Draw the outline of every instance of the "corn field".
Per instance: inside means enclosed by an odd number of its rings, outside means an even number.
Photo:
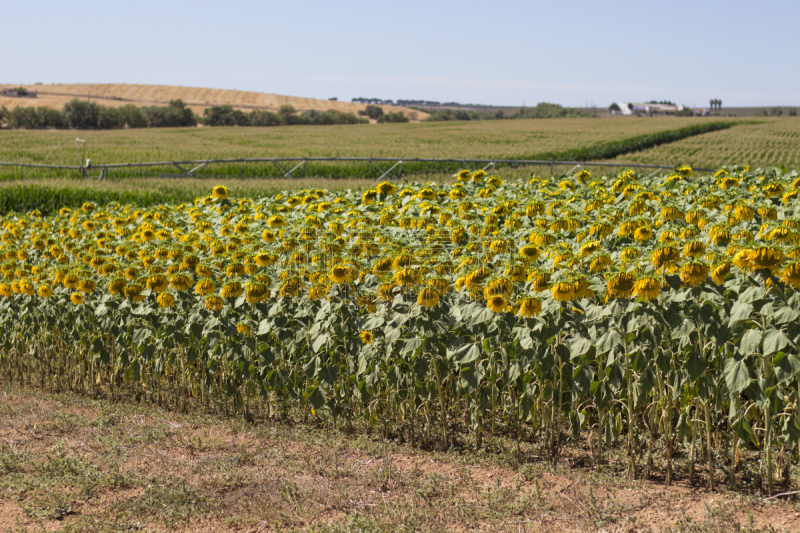
[[[0,294],[1,371],[4,381],[91,394],[129,394],[176,409],[213,402],[243,416],[256,408],[278,418],[292,410],[348,425],[358,420],[415,444],[435,441],[445,448],[470,437],[480,446],[485,436],[500,434],[540,443],[554,462],[570,442],[587,443],[598,465],[617,442],[625,448],[628,475],[649,477],[662,462],[671,484],[676,442],[687,445],[690,479],[701,462],[711,489],[725,477],[732,487],[743,449],[760,455],[768,492],[773,493],[778,464],[800,452],[800,293],[799,173],[731,166],[700,178],[684,165],[668,176],[649,178],[631,171],[597,178],[586,171],[558,178],[505,182],[499,177],[461,170],[454,185],[382,183],[367,191],[306,189],[255,200],[230,198],[224,185],[190,205],[165,205],[143,210],[117,204],[92,205],[43,217],[38,211],[3,216]]]

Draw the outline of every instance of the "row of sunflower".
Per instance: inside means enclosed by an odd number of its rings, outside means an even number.
[[[597,454],[624,432],[644,431],[652,440],[678,431],[693,443],[717,431],[739,445],[799,439],[797,389],[800,298],[800,219],[797,212],[798,173],[734,166],[697,178],[686,165],[663,177],[646,177],[629,170],[597,178],[585,170],[568,176],[508,182],[479,170],[458,172],[453,184],[382,183],[366,191],[307,189],[260,199],[232,199],[223,185],[193,204],[142,209],[115,204],[67,209],[47,218],[36,211],[2,217],[0,308],[8,376],[38,372],[64,387],[128,386],[159,396],[171,389],[176,397],[231,398],[238,408],[260,397],[274,414],[296,405],[315,414],[320,408],[336,417],[357,417],[400,427],[414,439],[421,427],[433,423],[447,443],[458,412],[467,411],[474,435],[501,424],[509,431],[541,433],[554,457],[566,431],[597,440]],[[764,407],[757,392],[781,384],[780,401]],[[704,430],[686,421],[696,414],[706,421]],[[629,450],[633,473],[636,450]]]

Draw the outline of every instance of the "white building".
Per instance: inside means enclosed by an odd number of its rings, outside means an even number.
[[[619,115],[631,115],[639,113],[648,115],[655,114],[669,114],[684,110],[684,105],[676,105],[652,103],[639,103],[615,102],[619,109],[620,110],[611,110],[612,114]]]

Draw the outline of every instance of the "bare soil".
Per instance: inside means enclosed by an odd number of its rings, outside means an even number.
[[[624,459],[599,469],[592,467],[585,450],[574,449],[555,466],[539,457],[536,446],[526,446],[516,453],[513,444],[495,438],[482,451],[424,451],[373,435],[337,430],[329,423],[316,419],[307,424],[258,420],[251,422],[206,413],[181,414],[147,406],[2,386],[0,390],[0,531],[226,531],[249,532],[290,531],[721,531],[800,531],[800,512],[794,500],[693,488],[683,479],[669,487],[658,481],[630,480],[620,473]]]

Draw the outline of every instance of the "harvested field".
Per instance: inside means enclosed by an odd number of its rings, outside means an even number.
[[[22,85],[27,91],[38,92],[38,98],[19,98],[0,96],[0,106],[12,107],[23,106],[50,107],[60,109],[73,98],[88,99],[107,106],[120,107],[129,104],[139,106],[168,105],[170,100],[181,99],[196,113],[202,115],[203,110],[215,105],[230,105],[236,109],[277,111],[281,105],[291,105],[300,112],[312,109],[322,111],[333,109],[343,112],[356,114],[360,110],[365,109],[365,104],[280,95],[247,91],[159,85],[121,84],[49,84],[47,85]],[[386,112],[404,112],[411,120],[420,120],[429,114],[399,106],[382,106]],[[0,89],[20,87],[20,85],[0,85]]]

